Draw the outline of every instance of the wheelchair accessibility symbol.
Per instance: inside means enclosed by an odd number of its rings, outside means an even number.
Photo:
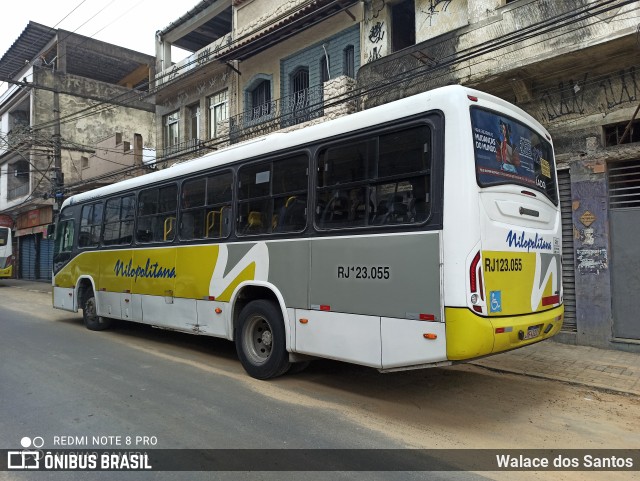
[[[501,291],[490,291],[490,305],[489,307],[490,313],[497,312],[501,312],[502,310],[501,295]]]

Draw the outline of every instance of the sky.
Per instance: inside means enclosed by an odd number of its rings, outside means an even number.
[[[22,0],[5,9],[0,17],[0,58],[4,55],[26,27],[30,20],[49,27],[59,28],[151,55],[155,57],[155,31],[163,29],[195,6],[200,0],[171,1],[165,0]]]

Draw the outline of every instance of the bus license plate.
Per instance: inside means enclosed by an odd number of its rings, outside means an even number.
[[[524,339],[525,340],[531,339],[537,337],[540,333],[540,332],[542,325],[535,325],[537,326],[532,326],[528,327],[528,329]]]

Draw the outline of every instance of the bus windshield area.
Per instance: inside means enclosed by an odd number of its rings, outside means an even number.
[[[6,246],[9,238],[10,233],[10,229],[6,228],[0,227],[0,247]]]
[[[473,107],[471,113],[477,180],[480,187],[511,183],[518,184],[542,192],[557,206],[558,201],[556,191],[555,164],[551,144],[541,135],[518,121],[491,111]]]

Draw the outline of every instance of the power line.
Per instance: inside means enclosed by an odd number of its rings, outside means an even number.
[[[582,11],[565,12],[561,15],[566,18],[567,22],[560,24],[551,18],[528,27],[524,36],[520,30],[520,38],[512,32],[506,36],[489,40],[465,50],[476,50],[464,56],[467,58],[457,58],[457,52],[449,59],[429,69],[426,73],[436,73],[446,67],[451,67],[464,61],[473,59],[496,51],[526,40],[566,27],[579,22],[586,21],[597,15],[602,14],[603,10],[590,12],[594,8],[587,8]],[[348,96],[344,96],[333,99],[326,99],[321,105],[325,107],[339,104],[347,101],[356,99],[397,83],[398,81],[405,82],[415,79],[425,74],[423,67],[409,71],[410,75],[399,79],[395,78],[389,79],[385,82],[365,89],[361,89]],[[528,33],[542,24],[547,24],[547,29],[538,33]],[[569,34],[584,27],[577,27],[572,30],[558,33],[554,38]],[[616,0],[610,0],[597,5],[601,7],[616,2]],[[535,43],[547,42],[550,37],[544,37]],[[474,66],[487,61],[486,58],[472,65]],[[159,159],[158,163],[176,159]],[[629,0],[622,3],[623,6],[633,2]],[[607,11],[622,5],[616,5],[603,11]],[[503,44],[489,45],[501,40]],[[118,175],[119,171],[107,175],[112,176]],[[592,25],[604,20],[597,19]],[[588,13],[583,18],[578,15]],[[458,70],[467,68],[467,66],[462,66]],[[509,42],[504,44],[505,37]],[[446,72],[438,77],[451,73]],[[493,48],[487,50],[488,46]],[[269,128],[265,127],[262,131]],[[615,16],[624,14],[620,13]]]
[[[271,25],[276,24],[282,19],[292,15],[312,4],[314,0],[308,0],[295,8],[272,19],[268,22],[257,29],[249,32],[235,39],[226,46],[230,47],[249,38],[257,32]],[[113,103],[113,101],[130,93],[123,93],[123,94],[104,100],[93,106],[90,106],[61,118],[61,122],[64,123],[84,118],[84,116],[75,118],[75,115],[91,110],[106,104]],[[189,67],[200,62],[197,58],[177,68],[178,71],[185,69],[190,71]],[[158,82],[166,77],[172,77],[176,72],[172,70],[154,78],[154,82]],[[125,99],[122,103],[128,103],[141,98],[140,94],[136,92],[129,100]],[[32,127],[37,129],[50,127],[50,124],[45,123]],[[114,107],[105,106],[95,113],[99,113]],[[140,87],[149,86],[149,82],[143,82]],[[310,17],[312,13],[306,15]],[[342,10],[347,9],[345,6]]]
[[[581,18],[575,18],[580,15],[595,9],[615,2],[615,0],[610,0],[579,11],[566,12],[555,18],[542,21],[527,27],[524,33],[529,35],[523,35],[523,31],[515,32],[511,32],[505,36],[487,41],[464,50],[462,58],[456,53],[453,58],[429,70],[434,71],[485,55],[512,45],[570,25],[578,22],[585,21],[594,16],[615,8],[626,5],[633,2],[628,1],[618,5],[591,13]],[[350,97],[341,97],[336,102],[342,102],[356,97],[360,97],[365,94],[374,92],[389,85],[389,81],[363,90],[356,91],[356,94]],[[401,78],[400,81],[407,82],[425,74],[424,68],[419,68],[417,73],[414,71],[412,75]],[[547,30],[540,32],[529,32],[540,25],[545,25]],[[563,24],[558,25],[560,17],[567,21]],[[565,35],[570,32],[562,32],[555,37]],[[474,66],[486,61],[486,59],[473,64]],[[102,112],[105,108],[92,114],[96,114]],[[396,83],[398,79],[392,79],[391,82]],[[118,175],[118,171],[110,175]],[[468,54],[464,52],[471,50]],[[542,42],[549,39],[545,38]],[[595,23],[603,20],[597,20]],[[460,68],[468,68],[464,66]]]

